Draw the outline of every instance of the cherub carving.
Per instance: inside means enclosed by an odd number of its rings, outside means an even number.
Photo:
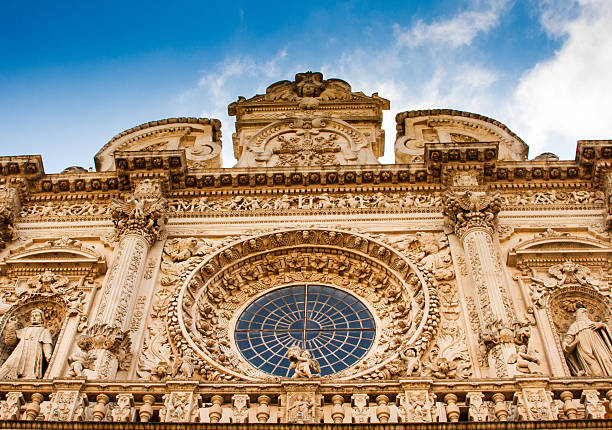
[[[287,355],[291,363],[289,368],[295,370],[292,378],[310,378],[320,373],[320,367],[318,362],[316,359],[312,359],[309,351],[301,349],[299,346],[295,345],[288,349]]]

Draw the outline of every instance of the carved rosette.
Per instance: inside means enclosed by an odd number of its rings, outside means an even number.
[[[460,193],[449,192],[443,197],[444,209],[444,213],[448,218],[450,224],[458,236],[463,240],[469,231],[476,229],[484,229],[492,235],[494,231],[495,216],[500,212],[502,202],[501,196],[498,192],[488,195],[483,192],[467,191]]]
[[[181,282],[179,293],[165,300],[164,327],[159,327],[149,335],[164,337],[166,331],[171,345],[164,357],[150,358],[155,365],[148,364],[152,376],[159,364],[170,359],[169,355],[193,355],[201,376],[210,379],[237,379],[250,380],[275,379],[275,377],[252,367],[240,354],[233,343],[233,326],[242,309],[255,298],[276,287],[305,282],[327,285],[346,290],[359,297],[369,306],[377,321],[377,333],[374,345],[363,359],[352,367],[333,375],[334,379],[389,379],[405,373],[405,364],[400,357],[409,349],[415,351],[418,359],[427,348],[440,321],[439,301],[432,274],[422,264],[411,261],[387,244],[358,233],[323,228],[305,228],[273,231],[243,238],[220,248],[204,257],[194,266],[193,261],[186,262],[182,270],[161,282]],[[188,244],[183,244],[183,249],[192,256],[194,252]],[[172,253],[180,261],[179,248]]]
[[[166,199],[163,198],[151,199],[142,198],[137,196],[129,196],[123,201],[115,199],[111,203],[111,214],[117,235],[121,237],[129,235],[137,235],[145,238],[150,246],[157,240],[162,228],[165,217],[166,203]]]

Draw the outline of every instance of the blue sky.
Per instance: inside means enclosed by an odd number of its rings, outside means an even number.
[[[382,162],[393,163],[394,115],[403,110],[430,108],[453,108],[481,113],[503,122],[530,145],[530,158],[549,150],[564,159],[574,159],[576,139],[612,138],[612,11],[612,0],[551,0],[545,1],[507,0],[296,2],[126,2],[61,1],[24,3],[4,0],[0,24],[0,155],[42,154],[46,171],[52,174],[72,165],[93,166],[93,156],[113,135],[142,122],[174,116],[204,116],[223,120],[224,166],[233,166],[232,146],[233,118],[227,117],[227,105],[241,95],[248,97],[264,92],[269,84],[282,79],[292,79],[296,72],[311,70],[347,80],[355,91],[376,92],[391,100],[391,111],[385,113],[386,149]]]

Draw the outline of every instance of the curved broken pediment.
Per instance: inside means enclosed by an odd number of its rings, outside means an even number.
[[[525,262],[548,261],[554,261],[562,259],[570,259],[575,262],[590,260],[588,261],[612,259],[612,249],[609,243],[595,239],[575,236],[570,235],[566,233],[557,233],[553,235],[542,237],[542,235],[533,239],[522,243],[509,251],[507,260],[508,266],[518,266]]]
[[[424,148],[427,143],[450,143],[499,142],[499,160],[506,160],[521,161],[527,159],[528,147],[522,139],[515,134],[503,124],[489,117],[472,113],[448,109],[431,109],[401,112],[396,115],[397,135],[395,146],[396,163],[407,163],[423,160]]]
[[[79,241],[64,238],[56,241],[49,241],[42,245],[33,246],[31,243],[17,248],[10,251],[8,256],[0,261],[0,275],[12,277],[17,276],[26,276],[52,268],[54,273],[73,276],[77,275],[91,280],[105,273],[107,268],[106,259],[92,248],[85,246]]]

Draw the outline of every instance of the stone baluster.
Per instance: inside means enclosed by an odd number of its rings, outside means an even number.
[[[115,377],[119,364],[118,357],[130,349],[129,329],[130,315],[145,268],[148,251],[158,238],[165,214],[166,200],[162,198],[158,188],[150,182],[142,181],[146,186],[137,187],[136,192],[124,200],[112,200],[112,217],[119,242],[113,262],[106,278],[93,326],[88,329],[94,332],[91,336],[99,336],[106,332],[110,333],[106,342],[94,342],[92,349],[96,358],[94,369],[100,379],[111,379]]]
[[[96,398],[97,402],[92,411],[93,421],[102,421],[107,413],[107,406],[110,400],[109,396],[105,394],[99,394]]]
[[[563,412],[567,418],[567,419],[572,420],[576,419],[577,415],[577,409],[578,405],[575,399],[574,401],[572,392],[568,391],[562,391],[559,397],[563,403]]]
[[[211,399],[212,406],[209,410],[209,417],[210,423],[217,423],[220,421],[223,414],[222,405],[224,400],[222,396],[218,395],[214,395]]]
[[[377,418],[380,423],[388,423],[390,416],[390,409],[388,405],[389,400],[388,396],[384,395],[380,395],[375,398],[377,404],[376,413]]]
[[[25,414],[25,419],[28,421],[35,421],[38,416],[40,412],[40,406],[44,399],[43,395],[39,393],[33,393],[31,396],[31,402],[26,405]]]
[[[259,423],[267,423],[269,419],[270,415],[270,410],[269,405],[271,401],[270,397],[266,395],[260,395],[257,399],[259,406],[258,405],[256,416]]]
[[[345,415],[344,404],[344,398],[340,395],[334,395],[331,400],[333,405],[331,409],[331,417],[334,423],[342,423],[344,419]]]
[[[507,421],[509,413],[507,404],[505,398],[504,394],[500,393],[495,393],[492,397],[494,404],[494,412],[496,417],[498,421]]]
[[[490,366],[495,369],[498,377],[510,377],[516,375],[516,369],[511,363],[516,353],[515,337],[513,325],[516,322],[505,285],[502,266],[493,242],[495,219],[501,207],[501,200],[498,194],[488,195],[484,192],[468,191],[462,193],[449,192],[444,198],[444,210],[465,251],[467,263],[477,297],[481,334],[481,339],[488,349]]]
[[[603,403],[600,399],[599,392],[596,390],[582,390],[582,400],[584,405],[585,413],[585,418],[590,419],[601,419],[605,418],[606,409]]]
[[[17,420],[21,419],[21,407],[24,402],[23,396],[21,392],[8,392],[6,396],[6,400],[0,402],[0,420]]]
[[[143,396],[143,403],[139,410],[139,414],[140,422],[149,422],[153,414],[153,405],[156,400],[154,396],[148,394]]]
[[[460,415],[460,409],[456,403],[459,398],[454,394],[450,393],[445,395],[444,400],[446,404],[445,411],[446,409],[446,415],[449,422],[458,422]]]

